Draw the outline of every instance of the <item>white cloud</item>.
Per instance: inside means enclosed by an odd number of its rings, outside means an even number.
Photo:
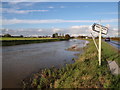
[[[55,28],[54,27],[53,32],[56,33],[61,30],[59,28]]]
[[[117,28],[113,28],[113,31],[118,31],[118,29]]]
[[[94,36],[98,36],[98,33],[93,31],[92,29],[92,25],[82,25],[78,26],[72,26],[70,27],[70,31],[68,31],[72,34],[71,35],[75,36],[82,35],[86,35],[84,36],[88,35],[86,36],[91,36],[90,33],[93,33]],[[109,28],[107,36],[114,36],[118,36],[118,28],[114,28],[116,27],[110,25],[110,24],[105,25]],[[107,35],[104,35],[102,36],[106,36]]]
[[[110,24],[107,24],[106,27],[110,28]]]
[[[13,9],[3,8],[2,10],[3,14],[5,12],[10,13],[23,14],[33,12],[46,12],[50,10],[21,10]]]
[[[44,31],[42,29],[38,29],[39,32]]]
[[[79,29],[88,27],[90,27],[86,25],[83,25],[79,26],[73,26],[70,28],[75,29]]]
[[[65,6],[60,6],[60,8],[65,8]]]
[[[90,26],[92,25],[82,25],[78,26],[71,26],[70,28],[70,32],[73,36],[73,34],[78,35],[85,35],[83,36],[88,35],[89,36],[91,31]]]
[[[89,22],[93,23],[98,21],[96,20],[97,21],[93,20],[67,20],[57,19],[43,20],[29,20],[15,19],[4,19],[2,20],[3,24],[4,25],[17,24],[23,23],[28,24],[34,24],[47,23],[68,23],[81,22],[81,23],[84,22],[89,23]],[[117,22],[117,19],[112,19],[108,20],[102,20],[102,22],[107,22],[108,23],[113,22]],[[80,28],[78,26],[74,26],[74,28],[77,27],[75,28]],[[36,10],[35,9],[35,11],[36,11]]]
[[[30,8],[35,4],[37,3],[35,2],[19,2],[15,1],[17,2],[6,2],[8,3],[10,7],[8,8],[11,9],[16,10],[17,9],[26,8],[30,7]],[[4,5],[4,4],[3,3],[3,5]]]
[[[3,2],[119,2],[119,0],[90,0],[92,1],[88,0],[3,0]]]
[[[73,26],[66,28],[55,28],[55,27],[47,29],[43,28],[33,29],[27,28],[29,29],[18,29],[14,30],[8,29],[3,29],[2,32],[4,33],[8,33],[12,35],[22,35],[27,36],[36,35],[40,36],[38,35],[52,35],[53,33],[66,34],[70,34],[72,36],[77,36],[82,35],[87,36],[91,36],[90,33],[92,32],[94,36],[98,36],[98,33],[93,31],[91,28],[91,25],[82,25],[78,26]],[[118,29],[110,25],[108,26],[110,26],[107,36],[118,36]],[[78,28],[73,28],[73,27],[77,27]],[[104,34],[103,36],[105,36]]]
[[[107,15],[111,14],[109,15],[115,15],[113,14],[118,15],[118,12],[102,12],[100,13],[94,13],[97,14],[109,14]]]
[[[71,28],[75,29],[79,29],[81,27],[79,26],[72,26]]]
[[[71,34],[71,36],[75,36],[75,37],[80,35],[78,34]]]
[[[9,2],[10,5],[15,5],[21,2]]]
[[[22,3],[22,5],[27,6],[31,6],[35,4],[35,2],[29,2],[27,3]]]
[[[108,20],[103,20],[100,22],[118,22],[118,19],[110,19]]]
[[[53,9],[55,7],[52,6],[47,7]]]

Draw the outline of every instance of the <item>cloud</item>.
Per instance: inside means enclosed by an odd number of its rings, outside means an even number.
[[[7,4],[11,5],[15,5],[21,2],[10,2]]]
[[[27,2],[34,1],[34,0],[5,0],[2,2]],[[35,0],[37,1],[39,1],[39,0]],[[41,0],[42,1],[44,0]]]
[[[65,6],[60,6],[60,8],[65,8]]]
[[[107,24],[106,27],[110,28],[110,24]]]
[[[52,6],[47,7],[53,9],[55,7]]]
[[[118,12],[102,12],[100,13],[94,13],[97,14],[104,14],[113,15],[115,15],[113,14],[118,15]]]
[[[92,1],[86,0],[3,0],[3,2],[119,2],[119,0],[113,0],[115,1],[111,0],[90,0]]]
[[[75,36],[76,37],[80,35],[78,34],[71,34],[71,36]]]
[[[1,32],[5,32],[3,33],[6,34],[8,33],[12,35],[19,35],[30,36],[37,35],[35,36],[44,35],[52,35],[54,33],[65,34],[69,34],[73,36],[84,35],[88,35],[89,37],[90,33],[89,28],[90,25],[82,25],[77,27],[82,27],[80,29],[72,28],[72,26],[67,28],[56,28],[42,29],[44,28],[40,29],[42,28],[36,29],[29,29],[31,28],[27,29],[18,29],[14,30],[10,29],[5,29]]]
[[[116,28],[111,27],[108,31],[108,35],[106,36],[118,36],[118,29]]]
[[[70,28],[70,32],[73,36],[73,34],[78,35],[85,35],[89,36],[91,31],[91,27],[90,29],[91,25],[81,25],[79,26],[71,26]]]
[[[55,33],[59,32],[61,30],[58,28],[54,28],[52,31]]]
[[[48,35],[52,35],[54,33],[52,29],[48,29],[34,28],[33,29],[31,28],[27,29],[14,29],[16,30],[12,29],[4,29],[0,30],[2,31],[2,34],[8,34],[8,33],[12,35],[17,35],[30,36],[37,36],[44,35],[44,36]]]
[[[98,33],[93,31],[92,29],[92,25],[81,25],[79,26],[72,26],[68,29],[71,30],[68,32],[72,34],[70,35],[76,35],[74,36],[82,35],[86,35],[84,36],[88,35],[86,36],[91,36],[90,33],[93,33],[94,36],[98,36]],[[107,26],[109,28],[107,36],[118,36],[118,27],[115,28],[115,27],[109,24],[108,24],[104,26]],[[105,36],[107,35],[102,35]]]
[[[7,9],[14,9],[15,11],[15,9],[28,8],[32,8],[35,3],[36,5],[36,2],[19,2],[15,1],[17,2],[9,2],[5,3],[10,7]],[[3,6],[5,5],[4,3]]]
[[[5,34],[10,33],[8,34],[15,35],[19,35],[30,36],[34,35],[38,36],[43,35],[52,35],[53,33],[66,34],[70,34],[72,36],[77,36],[82,35],[87,36],[91,36],[90,33],[92,32],[94,36],[98,36],[98,33],[93,31],[91,25],[81,25],[77,26],[73,26],[66,28],[45,28],[47,29],[43,28],[38,28],[34,29],[36,28],[32,29],[28,28],[29,29],[18,29],[14,30],[10,29],[2,29],[2,33]],[[107,36],[118,36],[118,28],[112,27],[114,26],[109,25],[109,30]],[[105,36],[104,34],[103,36]]]
[[[38,29],[39,32],[44,31],[42,29]]]
[[[80,26],[73,26],[70,28],[75,29],[79,29],[88,27],[88,25],[82,25]]]
[[[113,31],[118,31],[118,29],[117,28],[113,28]]]
[[[7,13],[5,12],[10,13],[23,14],[33,12],[46,12],[50,10],[23,10],[13,9],[3,8],[2,11],[3,13]]]
[[[35,4],[35,2],[28,2],[26,3],[22,3],[22,5],[27,6],[31,6]]]
[[[24,24],[22,23],[27,24],[34,24],[47,23],[74,23],[78,22],[81,23],[86,22],[87,23],[92,22],[90,23],[99,22],[96,20],[67,20],[57,19],[43,20],[27,20],[23,19],[25,20],[19,19],[4,19],[2,20],[3,24],[4,25],[17,24]],[[108,22],[106,23],[114,22],[118,22],[118,20],[116,19],[111,19],[109,20],[102,20],[102,22]],[[76,28],[80,28],[78,27],[76,27]],[[35,9],[34,11],[36,11]],[[74,27],[75,29],[75,25]],[[32,11],[33,11],[33,10],[32,9]]]
[[[118,19],[110,19],[108,20],[103,20],[100,22],[118,22]]]

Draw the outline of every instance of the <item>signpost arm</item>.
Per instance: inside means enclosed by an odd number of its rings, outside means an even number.
[[[99,39],[99,56],[98,54],[99,60],[99,66],[101,66],[101,38],[102,30],[102,26],[100,26]]]
[[[94,37],[92,33],[91,32],[92,38],[96,47],[99,53],[99,50],[96,42]]]

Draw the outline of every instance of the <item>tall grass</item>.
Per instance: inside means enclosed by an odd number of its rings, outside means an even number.
[[[49,69],[44,69],[41,71],[35,74],[31,75],[31,77],[23,80],[23,88],[119,88],[120,84],[119,79],[120,81],[120,75],[114,76],[113,76],[109,70],[107,63],[107,60],[112,60],[110,59],[115,60],[118,58],[116,54],[118,53],[110,46],[107,43],[103,42],[102,43],[102,66],[99,66],[98,63],[98,54],[93,42],[91,40],[90,43],[84,49],[84,53],[80,55],[79,56],[78,60],[77,60],[72,64],[66,64],[66,66],[59,69],[53,67]]]

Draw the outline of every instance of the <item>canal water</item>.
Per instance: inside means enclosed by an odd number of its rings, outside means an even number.
[[[72,59],[76,57],[77,56],[73,55],[79,52],[68,51],[64,50],[75,44],[77,44],[81,47],[84,47],[87,42],[88,41],[80,40],[73,39],[68,41],[49,42],[45,43],[29,44],[24,45],[8,46],[2,48],[2,57],[2,87],[5,88],[20,88],[20,86],[21,80],[22,80],[33,73],[37,72],[41,69],[45,68],[49,68],[53,66],[58,67],[64,66],[66,62],[67,63],[73,63]]]

